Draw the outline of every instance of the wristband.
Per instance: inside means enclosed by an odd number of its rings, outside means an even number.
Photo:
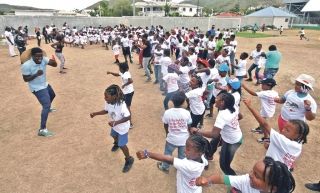
[[[149,153],[145,148],[144,152],[144,156],[147,158],[149,158]]]

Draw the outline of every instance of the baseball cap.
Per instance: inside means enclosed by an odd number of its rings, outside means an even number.
[[[276,85],[277,85],[275,80],[271,78],[266,78],[262,80],[261,83],[261,84],[265,84],[269,86],[274,87]]]
[[[222,63],[218,69],[218,71],[223,72],[228,72],[229,70],[229,66],[225,63],[223,63],[223,65]]]
[[[232,89],[236,90],[240,88],[241,87],[241,83],[238,78],[227,78],[227,84],[229,84],[230,85]]]

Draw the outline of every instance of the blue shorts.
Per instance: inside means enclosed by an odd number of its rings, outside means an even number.
[[[121,135],[113,129],[111,129],[110,135],[113,137],[117,138],[117,144],[120,148],[121,147],[125,146],[128,142],[128,133],[126,133],[122,135]]]

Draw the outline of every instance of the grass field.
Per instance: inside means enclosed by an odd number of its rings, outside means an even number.
[[[238,32],[237,35],[238,37],[249,38],[259,38],[272,37],[276,37],[276,35],[267,34],[263,33],[255,32],[257,33],[247,32]]]

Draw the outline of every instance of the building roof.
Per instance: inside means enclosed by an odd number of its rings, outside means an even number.
[[[247,17],[297,17],[297,16],[291,13],[286,12],[281,9],[270,6],[270,7],[265,8],[261,10],[257,11],[246,16]]]
[[[144,1],[142,2],[136,2],[135,5],[137,7],[152,7],[156,6],[163,7],[166,5],[166,2],[158,2],[148,1]],[[178,7],[182,7],[197,8],[201,9],[204,8],[200,6],[198,7],[197,5],[181,3],[182,4],[178,3],[168,2],[168,4],[172,7],[176,8]]]
[[[215,16],[220,17],[239,17],[242,15],[237,13],[231,12],[222,12],[218,14]]]
[[[305,3],[309,1],[310,0],[283,0],[283,3],[287,4],[294,3]]]
[[[319,0],[310,0],[304,7],[301,11],[304,12],[320,12],[320,4]]]

